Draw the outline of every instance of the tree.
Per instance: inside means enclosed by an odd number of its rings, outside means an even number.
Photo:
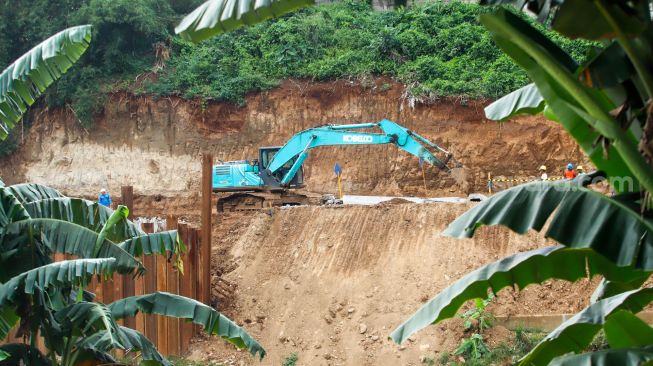
[[[82,55],[89,46],[91,38],[91,25],[84,25],[66,29],[54,35],[41,43],[23,55],[6,68],[0,75],[0,141],[6,139],[10,131],[22,117],[28,106],[32,105],[35,101],[45,90],[49,86],[62,76]]]
[[[115,362],[110,352],[116,348],[129,352],[140,352],[141,359],[149,364],[170,365],[144,335],[135,330],[116,324],[119,319],[135,316],[137,312],[181,318],[203,326],[207,333],[217,335],[236,345],[262,357],[266,351],[249,334],[214,309],[195,300],[172,294],[160,292],[120,299],[110,304],[104,304],[94,301],[94,295],[85,289],[92,278],[108,279],[115,273],[137,277],[143,275],[145,269],[137,257],[148,255],[178,256],[186,249],[174,230],[147,235],[127,219],[128,209],[122,205],[115,211],[91,201],[66,197],[54,189],[36,184],[21,184],[6,187],[0,184],[0,269],[0,339],[7,337],[12,328],[17,327],[16,335],[30,341],[25,344],[0,344],[0,364],[59,365],[74,365],[84,360]],[[54,262],[52,256],[56,253],[68,254],[78,259]],[[42,338],[48,351],[44,356],[35,346],[38,336]]]
[[[488,291],[497,292],[507,286],[523,287],[553,278],[571,281],[589,275],[602,275],[604,279],[592,297],[592,304],[554,330],[518,363],[527,365],[616,364],[637,365],[652,360],[653,329],[633,315],[653,301],[653,288],[640,288],[653,272],[653,222],[651,218],[653,179],[653,27],[649,1],[559,0],[481,0],[489,4],[519,4],[526,7],[542,21],[549,21],[553,29],[568,37],[603,41],[589,61],[580,65],[539,31],[511,11],[501,8],[480,16],[480,21],[492,34],[497,45],[525,70],[534,83],[502,98],[486,110],[488,117],[500,120],[521,113],[541,113],[562,125],[579,144],[599,170],[591,175],[584,175],[571,182],[537,182],[516,187],[491,197],[461,216],[448,227],[444,234],[460,237],[471,237],[478,226],[501,224],[523,235],[528,229],[542,230],[547,219],[552,218],[546,232],[547,236],[558,241],[561,245],[516,254],[485,266],[455,282],[426,304],[390,335],[399,344],[419,329],[453,316],[466,300],[486,297]],[[227,17],[219,18],[222,2],[210,1],[187,17],[176,30],[192,40],[199,40],[244,23],[249,10],[230,8]],[[604,330],[611,349],[572,356],[562,356],[569,352],[582,353],[600,329]],[[608,197],[588,189],[597,179],[608,180],[617,196]],[[221,27],[223,19],[232,21],[231,25]]]

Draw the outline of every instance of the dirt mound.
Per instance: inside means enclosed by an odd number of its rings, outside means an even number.
[[[402,198],[397,197],[386,201],[384,201],[378,204],[379,205],[383,206],[384,205],[389,205],[406,204],[411,203],[410,201]]]
[[[345,194],[400,195],[459,195],[487,189],[487,174],[522,177],[536,174],[535,169],[543,163],[553,169],[570,161],[586,163],[579,149],[557,124],[530,117],[503,124],[487,121],[483,115],[484,100],[464,101],[443,98],[429,105],[420,104],[412,108],[402,99],[405,86],[381,78],[375,83],[391,85],[391,89],[367,87],[345,81],[322,83],[290,81],[271,91],[252,94],[243,109],[227,103],[202,103],[175,98],[155,98],[118,94],[113,96],[91,130],[82,129],[72,112],[59,110],[35,110],[32,118],[34,125],[25,138],[25,143],[12,158],[0,160],[0,176],[8,183],[30,181],[48,184],[72,194],[94,195],[101,186],[118,193],[122,185],[133,185],[137,195],[175,197],[199,191],[201,152],[211,152],[216,159],[233,160],[257,157],[259,146],[283,145],[294,133],[318,125],[368,122],[391,119],[450,150],[465,167],[465,176],[450,175],[430,166],[425,167],[427,187],[425,191],[421,170],[416,158],[392,146],[325,147],[312,150],[305,166],[307,188],[318,193],[336,192],[338,188],[333,168],[337,161],[343,168],[342,183]]]
[[[269,353],[262,365],[278,365],[293,352],[299,353],[299,365],[375,365],[420,364],[420,357],[455,349],[463,335],[461,319],[453,319],[420,332],[402,347],[387,340],[388,334],[423,303],[457,279],[481,265],[515,252],[532,249],[546,244],[539,234],[516,235],[500,227],[481,228],[474,240],[458,240],[439,236],[446,225],[472,205],[440,203],[333,207],[298,207],[286,210],[275,209],[271,217],[263,212],[251,215],[226,214],[214,230],[214,274],[236,286],[227,303],[219,302],[219,308],[233,318],[264,344]],[[584,306],[594,283],[584,280],[572,285],[556,282],[531,287],[516,294],[511,289],[500,292],[490,308],[494,315],[573,312]],[[255,365],[260,363],[243,353],[234,351],[221,340],[213,339],[194,344],[191,359],[224,361],[235,357],[239,362]]]

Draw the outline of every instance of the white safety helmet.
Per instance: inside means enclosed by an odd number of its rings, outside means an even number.
[[[100,191],[100,193],[106,193],[107,192],[105,188],[102,188]]]
[[[547,166],[543,165],[541,166],[540,166],[539,170],[543,170],[546,171],[546,167]]]

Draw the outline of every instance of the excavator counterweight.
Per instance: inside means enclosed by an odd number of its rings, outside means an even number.
[[[381,122],[343,125],[330,125],[320,126],[302,131],[294,135],[283,147],[260,147],[258,159],[223,162],[213,167],[213,192],[230,193],[218,199],[218,211],[228,210],[259,209],[271,206],[308,204],[319,201],[319,197],[310,197],[291,191],[304,187],[303,165],[311,149],[322,146],[361,145],[372,145],[393,144],[399,148],[449,173],[453,167],[461,167],[448,151],[417,134],[385,118]],[[358,130],[379,128],[383,133],[375,133]]]

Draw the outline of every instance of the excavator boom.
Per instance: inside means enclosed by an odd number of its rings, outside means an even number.
[[[293,136],[276,154],[267,167],[268,172],[273,174],[286,165],[289,161],[293,161],[292,168],[282,177],[281,184],[286,185],[290,182],[307,157],[310,149],[322,146],[353,145],[371,145],[394,144],[399,148],[441,169],[449,171],[447,164],[452,157],[449,152],[415,133],[391,121],[385,119],[377,123],[371,123],[344,125],[329,125],[312,128],[301,132]],[[378,128],[384,133],[359,132],[355,130]],[[442,155],[441,159],[435,156],[438,152]]]

